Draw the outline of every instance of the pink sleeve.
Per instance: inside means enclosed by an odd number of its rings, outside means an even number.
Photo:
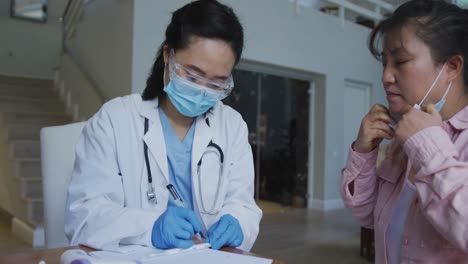
[[[346,165],[342,172],[341,186],[340,189],[341,195],[345,205],[347,207],[351,210],[362,226],[373,228],[373,214],[376,198],[376,191],[377,187],[376,178],[376,163],[378,151],[378,148],[375,149],[367,153],[361,153],[353,151],[351,146],[350,148]],[[354,185],[354,191],[352,195],[350,191],[350,185]]]
[[[404,148],[416,172],[415,177],[415,183],[421,203],[421,208],[424,214],[438,232],[454,245],[459,247],[463,251],[468,252],[468,148],[468,130],[462,131],[454,143],[445,131],[440,127],[429,127],[415,134],[404,144]]]

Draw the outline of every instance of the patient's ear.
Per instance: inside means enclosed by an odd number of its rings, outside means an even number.
[[[463,56],[459,55],[456,55],[452,57],[447,61],[447,70],[446,68],[447,76],[447,81],[448,83],[453,82],[461,75],[463,75],[464,60]]]

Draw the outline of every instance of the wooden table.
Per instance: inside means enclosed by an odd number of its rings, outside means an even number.
[[[38,264],[42,260],[46,262],[46,264],[60,264],[60,257],[65,250],[72,249],[81,249],[87,251],[93,251],[93,249],[85,246],[81,246],[79,247],[69,247],[52,249],[34,250],[29,251],[10,255],[0,256],[0,264],[14,263],[29,264]],[[235,248],[223,247],[225,248],[220,249],[227,252],[246,255],[257,256],[255,254],[248,252]],[[284,264],[286,263],[277,260],[273,260],[273,264]]]

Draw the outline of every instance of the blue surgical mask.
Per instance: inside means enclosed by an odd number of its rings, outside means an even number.
[[[193,87],[189,83],[177,78],[173,78],[167,85],[164,90],[170,99],[172,103],[175,107],[182,115],[190,117],[195,117],[205,113],[211,108],[216,105],[219,99],[204,91]]]
[[[189,117],[195,117],[203,114],[216,105],[221,99],[226,97],[226,92],[223,90],[218,90],[206,87],[190,80],[190,79],[181,77],[177,72],[177,68],[175,60],[175,55],[173,51],[171,51],[171,55],[169,59],[169,65],[166,65],[164,69],[164,79],[166,76],[166,68],[169,66],[169,74],[170,80],[164,88],[164,90],[174,106],[182,115]]]
[[[423,98],[419,104],[416,104],[412,107],[419,110],[421,110],[421,106],[431,91],[435,86],[435,85],[440,77],[446,65],[447,64],[444,64],[438,75],[432,84],[428,91]],[[444,106],[446,101],[445,98],[449,91],[453,83],[454,82],[450,82],[450,83],[441,99],[437,102],[434,105],[438,112],[440,112],[443,107]]]
[[[447,64],[444,64],[438,75],[425,95],[419,104],[416,104],[412,107],[419,110],[421,110],[421,106],[422,104],[425,100],[428,95],[435,86],[435,85],[439,79],[446,65]],[[451,82],[446,90],[446,91],[443,96],[439,101],[434,104],[438,112],[440,112],[446,102],[445,98],[449,91],[453,83],[454,82]],[[391,114],[392,117],[395,121],[397,123],[399,122],[401,118],[401,114]],[[391,125],[392,128],[395,128],[395,125]]]

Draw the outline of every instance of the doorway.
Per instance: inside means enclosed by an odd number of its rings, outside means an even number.
[[[235,70],[233,74],[235,82],[235,87],[230,96],[224,99],[224,103],[231,106],[240,113],[247,124],[249,131],[249,142],[252,147],[255,169],[255,199],[279,203],[284,206],[306,207],[309,153],[309,141],[310,81],[301,80],[277,75],[245,70]]]
[[[344,126],[343,135],[345,150],[343,153],[344,155],[343,159],[344,163],[347,161],[348,150],[351,145],[356,138],[360,127],[361,122],[364,117],[370,109],[371,85],[366,83],[350,80],[345,80],[344,99],[343,110],[344,108]],[[343,164],[343,168],[346,165],[346,164]]]

